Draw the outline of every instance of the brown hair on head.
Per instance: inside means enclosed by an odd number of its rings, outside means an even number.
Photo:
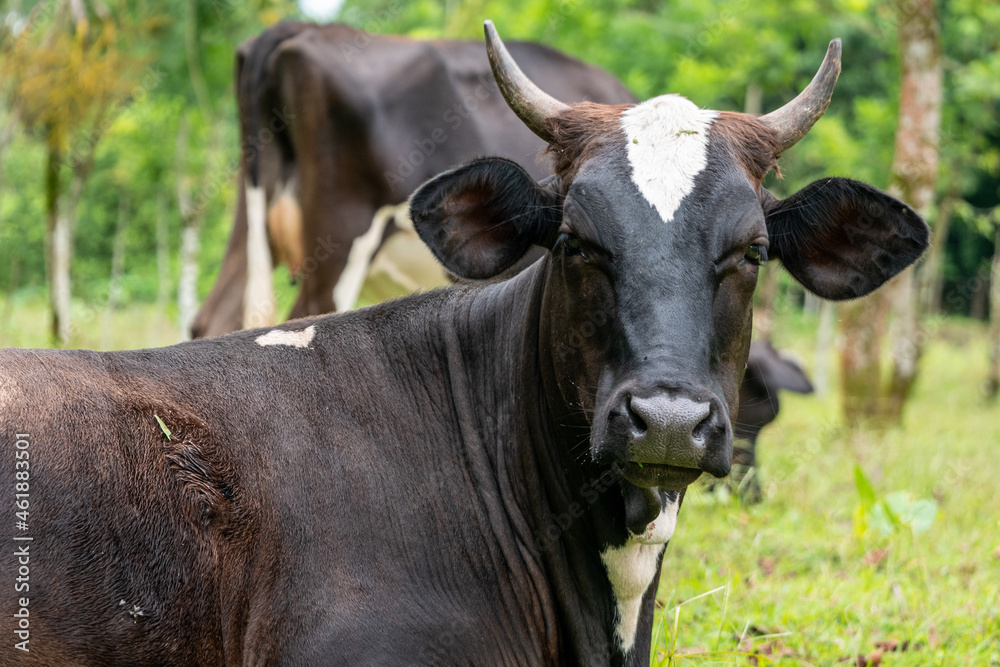
[[[723,140],[733,156],[743,167],[755,185],[759,185],[769,170],[774,169],[780,178],[780,172],[777,161],[780,156],[780,146],[773,130],[759,121],[757,117],[742,113],[726,111],[720,111],[711,126],[711,135]]]
[[[632,105],[608,105],[584,102],[572,106],[545,121],[552,138],[546,152],[554,157],[554,171],[565,188],[574,177],[578,168],[586,159],[606,146],[624,144],[625,138],[620,126],[620,114]]]
[[[607,105],[584,102],[572,106],[545,121],[552,138],[546,152],[554,157],[554,171],[564,187],[568,187],[580,165],[588,158],[606,146],[623,145],[625,138],[620,126],[621,114],[633,105]],[[751,115],[720,110],[711,127],[711,134],[722,141],[733,157],[746,171],[752,182],[759,185],[769,170],[775,169],[780,177],[777,163],[780,147],[773,130]]]

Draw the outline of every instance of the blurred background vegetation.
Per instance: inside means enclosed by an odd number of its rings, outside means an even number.
[[[240,145],[232,81],[236,45],[280,20],[309,18],[303,7],[372,32],[481,40],[483,18],[492,18],[505,38],[538,40],[616,73],[640,99],[675,91],[708,108],[769,111],[789,101],[813,75],[831,37],[843,38],[843,71],[830,109],[809,135],[782,159],[783,179],[770,177],[767,186],[783,197],[821,176],[843,175],[902,192],[906,174],[897,163],[902,64],[901,29],[907,18],[931,9],[942,77],[937,168],[929,200],[917,204],[935,229],[934,249],[924,265],[916,328],[902,338],[924,351],[908,414],[894,416],[887,430],[856,429],[845,405],[838,351],[860,325],[901,321],[898,309],[820,306],[780,270],[769,268],[759,290],[764,328],[779,346],[799,352],[820,390],[818,399],[792,397],[762,449],[765,504],[733,511],[734,500],[692,493],[663,573],[654,660],[658,664],[789,664],[1000,665],[1000,520],[993,497],[1000,426],[987,367],[999,354],[1000,284],[997,204],[1000,194],[1000,4],[992,0],[714,0],[467,0],[346,0],[342,5],[316,0],[163,0],[0,0],[0,346],[121,348],[171,344],[182,339],[178,299],[206,295],[218,271],[232,222]],[[46,237],[59,237],[73,249],[68,295],[72,321],[61,340],[50,331]],[[295,290],[280,279],[279,307],[287,312]],[[893,354],[885,344],[875,351],[887,361]],[[876,368],[875,381],[887,381],[887,369]],[[368,300],[392,293],[371,289]]]
[[[76,323],[68,344],[79,345],[98,322],[85,312],[103,312],[110,296],[116,309],[125,304],[157,304],[167,317],[175,315],[183,216],[179,187],[202,219],[197,294],[206,294],[219,267],[231,223],[239,142],[233,88],[234,47],[280,19],[308,18],[293,0],[3,0],[0,4],[0,293],[0,342],[10,325],[19,305],[43,299],[47,289],[45,264],[46,202],[56,177],[64,197],[76,196],[73,230],[72,296],[74,311],[83,311],[86,324]],[[848,175],[884,188],[889,185],[899,101],[898,7],[869,0],[714,1],[583,0],[348,0],[333,16],[371,32],[481,39],[482,18],[492,16],[506,38],[538,40],[602,66],[620,77],[641,99],[669,91],[684,94],[704,107],[773,110],[799,91],[815,70],[831,37],[844,40],[844,69],[831,107],[821,123],[781,161],[784,178],[768,185],[784,195],[823,175]],[[998,203],[1000,139],[1000,4],[981,0],[938,2],[944,75],[939,176],[934,206],[927,215],[935,225],[943,207],[952,219],[943,254],[941,294],[933,309],[982,320],[988,317],[988,271],[995,244],[992,211]],[[117,236],[120,266],[112,266]]]

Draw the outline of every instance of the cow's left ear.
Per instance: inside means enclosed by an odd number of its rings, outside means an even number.
[[[560,212],[558,196],[548,182],[536,183],[525,170],[512,161],[500,158],[481,158],[439,175],[422,185],[411,197],[410,209],[414,227],[422,239],[448,270],[462,278],[481,279],[493,277],[512,265],[525,254],[532,244],[547,245],[558,227]]]
[[[785,200],[779,200],[765,190],[763,204],[770,245],[769,256],[780,259],[792,275],[804,286],[817,295],[828,299],[839,300],[861,297],[875,290],[916,260],[929,245],[929,228],[917,213],[904,203],[864,183],[841,178],[826,178],[811,184]]]

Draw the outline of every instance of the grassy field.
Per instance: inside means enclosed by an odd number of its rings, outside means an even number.
[[[172,303],[161,308],[149,303],[132,303],[107,314],[103,305],[74,300],[72,304],[71,337],[69,348],[107,350],[134,349],[171,345],[182,341],[176,306]],[[31,290],[23,290],[12,297],[0,296],[0,347],[52,347],[49,335],[49,309],[43,293]],[[405,294],[404,290],[382,273],[367,278],[358,299],[358,307]],[[275,272],[274,282],[277,312],[286,315],[290,312],[298,293],[298,286],[291,283],[283,266]]]
[[[942,321],[930,323],[935,334],[926,351],[919,383],[901,428],[881,432],[844,430],[835,390],[822,397],[783,396],[780,418],[762,433],[758,456],[766,500],[752,507],[694,489],[689,493],[664,562],[652,663],[656,665],[785,665],[1000,666],[1000,407],[986,405],[980,387],[985,373],[986,333],[975,323]],[[179,336],[174,314],[135,304],[104,319],[104,311],[77,304],[74,347],[134,348],[174,343]],[[29,296],[12,301],[0,330],[0,346],[46,346],[45,302]],[[779,324],[777,346],[792,349],[812,367],[814,319],[790,315]],[[287,308],[291,297],[283,293],[281,303]]]
[[[1000,666],[1000,461],[1000,407],[986,405],[980,386],[985,374],[986,332],[972,323],[933,322],[936,335],[926,350],[920,380],[902,426],[882,433],[842,429],[836,391],[820,398],[783,395],[781,415],[760,437],[758,455],[766,498],[762,505],[749,507],[695,490],[688,495],[663,563],[653,661],[655,665],[791,665]],[[808,322],[796,321],[787,329],[798,332],[779,344],[797,351],[809,367],[813,354]],[[856,481],[856,466],[872,488]]]

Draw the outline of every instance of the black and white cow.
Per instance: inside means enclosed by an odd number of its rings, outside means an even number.
[[[273,322],[272,267],[285,263],[291,275],[302,280],[291,318],[352,309],[378,249],[397,229],[391,207],[405,202],[418,185],[439,172],[480,155],[501,155],[525,164],[529,172],[539,177],[552,173],[547,162],[534,160],[544,146],[508,109],[494,83],[482,45],[472,41],[420,40],[398,35],[371,35],[346,25],[281,22],[241,45],[236,54],[236,87],[242,142],[239,193],[231,237],[215,283],[191,326],[194,337],[213,336]],[[631,104],[636,99],[614,76],[540,44],[514,43],[510,47],[528,73],[563,100]]]
[[[550,249],[541,260],[508,280],[451,287],[344,314],[318,317],[157,350],[110,353],[12,350],[0,353],[1,489],[15,489],[15,452],[28,451],[20,478],[31,514],[24,530],[0,521],[0,542],[30,546],[30,589],[0,597],[7,636],[22,630],[29,654],[2,647],[3,661],[37,665],[381,665],[414,664],[647,665],[661,557],[675,527],[682,492],[703,471],[725,476],[731,465],[733,415],[750,339],[752,297],[759,263],[777,257],[808,289],[832,299],[869,293],[915,259],[928,244],[928,228],[910,208],[863,183],[827,178],[782,201],[764,191],[760,179],[826,109],[839,66],[839,43],[833,43],[818,77],[794,102],[762,118],[706,110],[670,94],[634,106],[560,105],[525,79],[488,23],[488,49],[505,97],[526,124],[548,142],[559,167],[556,176],[537,184],[518,164],[497,158],[477,160],[432,179],[412,197],[415,228],[451,271],[471,279],[498,274],[534,243]]]

